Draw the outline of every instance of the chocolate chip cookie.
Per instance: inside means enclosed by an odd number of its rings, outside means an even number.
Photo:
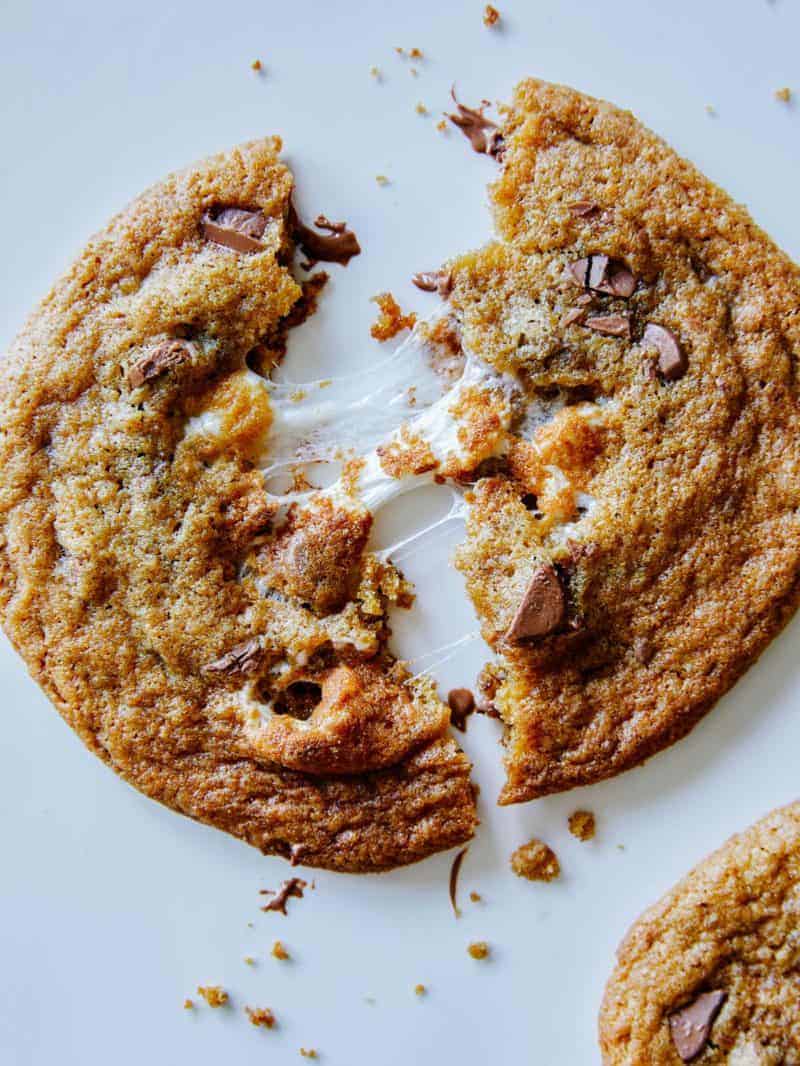
[[[496,660],[483,676],[485,699],[507,725],[507,779],[500,802],[517,802],[606,778],[639,763],[686,734],[758,656],[797,608],[800,570],[800,410],[796,369],[800,347],[800,272],[731,199],[628,113],[568,88],[528,80],[518,87],[499,127],[499,173],[490,190],[498,239],[445,265],[447,305],[462,344],[516,381],[522,398],[503,453],[473,484],[466,540],[456,559]]]
[[[703,862],[635,923],[619,949],[617,966],[607,986],[600,1017],[600,1039],[605,1066],[656,1066],[695,1062],[702,1066],[725,1063],[735,1066],[778,1066],[800,1062],[800,940],[797,917],[800,901],[800,804],[796,803],[772,813],[740,835],[735,836]]]
[[[376,870],[410,862],[470,838],[476,821],[468,761],[447,734],[449,712],[427,677],[411,678],[386,652],[388,606],[408,599],[408,588],[392,566],[365,550],[372,516],[346,489],[358,479],[354,471],[335,497],[310,501],[301,514],[265,489],[265,471],[279,412],[263,371],[280,358],[284,336],[305,296],[290,267],[295,243],[312,259],[346,263],[360,248],[345,224],[316,220],[324,235],[300,223],[291,207],[292,177],[278,157],[281,142],[268,138],[212,158],[157,184],[110,222],[87,246],[31,317],[0,367],[3,435],[0,483],[0,609],[5,630],[56,707],[90,749],[139,790],[185,814],[228,831],[266,852],[341,870]]]

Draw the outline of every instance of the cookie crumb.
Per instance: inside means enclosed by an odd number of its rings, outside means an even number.
[[[420,983],[415,986],[414,991],[417,996],[424,996],[427,992],[427,987],[423,984]]]
[[[411,66],[410,71],[411,76],[416,77],[418,76],[418,72],[417,68]]]
[[[552,881],[560,875],[560,864],[558,858],[550,847],[536,838],[532,838],[528,843],[519,847],[511,856],[511,868],[516,875],[533,881]]]
[[[251,64],[251,68],[253,71],[260,72],[262,69],[262,63],[260,59],[254,59]]]
[[[271,953],[274,958],[283,961],[289,960],[290,956],[288,952],[280,940],[276,940],[273,945]]]
[[[416,59],[420,60],[424,58],[424,53],[418,47],[413,47],[408,51],[409,58]]]
[[[490,953],[490,949],[488,943],[484,941],[477,941],[469,944],[467,950],[469,954],[473,959],[480,960],[486,959]]]
[[[705,109],[706,113],[710,116],[715,117],[717,113],[716,108],[710,104],[706,104]]]
[[[446,119],[441,119],[436,125],[437,131],[442,132],[447,132],[448,127]]]
[[[376,1001],[375,997],[369,996],[364,996],[364,1002],[371,1006],[375,1006],[377,1001]]]
[[[397,54],[401,56],[406,54],[404,49],[403,48],[399,46],[395,46],[394,50]]]
[[[577,810],[570,815],[568,821],[569,830],[573,836],[582,841],[588,841],[594,838],[596,830],[596,820],[593,812],[586,810]]]
[[[494,26],[500,20],[500,12],[495,7],[490,4],[487,4],[484,11],[483,22],[485,26],[490,27]]]
[[[378,66],[372,65],[369,70],[371,77],[379,81],[381,80],[382,76],[380,68]]]
[[[313,1048],[307,1049],[301,1046],[300,1051],[300,1055],[303,1057],[316,1060],[318,1056],[317,1050]]]
[[[194,1001],[190,998],[186,998],[183,1003],[183,1008],[186,1010],[192,1010],[195,1006]]]
[[[373,338],[380,341],[385,341],[394,337],[405,329],[412,329],[416,322],[416,315],[412,312],[405,316],[391,293],[385,292],[376,295],[370,299],[379,306],[380,312],[378,317],[371,327],[370,333]]]
[[[197,992],[207,1003],[211,1008],[219,1008],[228,1004],[229,1000],[228,993],[220,986],[198,986]]]
[[[250,956],[245,956],[243,960],[245,964],[250,966],[254,966],[256,961],[254,957]]]
[[[475,891],[471,891],[469,895],[470,899],[472,903],[482,902],[483,898],[479,893]]]
[[[252,1025],[256,1027],[261,1027],[271,1029],[275,1026],[276,1020],[273,1012],[268,1008],[253,1008],[246,1006],[245,1011]]]
[[[776,90],[774,94],[777,100],[784,103],[790,103],[792,99],[792,90],[788,87],[783,87]]]
[[[390,184],[390,180],[386,175],[382,174],[378,174],[375,178],[378,185],[383,187]]]
[[[428,116],[429,112],[426,106],[421,102],[417,102],[415,109],[416,113],[423,116]]]

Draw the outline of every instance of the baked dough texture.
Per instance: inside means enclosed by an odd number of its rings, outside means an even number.
[[[753,827],[734,837],[699,865],[635,923],[619,948],[617,966],[607,986],[600,1016],[600,1037],[604,1065],[616,1066],[680,1066],[681,1061],[694,1061],[700,1066],[792,1066],[800,1061],[800,940],[797,917],[800,906],[800,802],[770,813]],[[676,1019],[701,996],[715,993],[722,1004],[707,1033],[684,1056],[679,1054],[671,1033],[670,1019]]]
[[[281,333],[303,290],[290,272],[292,176],[278,158],[280,140],[266,139],[241,146],[168,178],[136,200],[91,241],[33,314],[1,365],[0,606],[5,630],[56,707],[89,748],[138,789],[175,809],[295,861],[347,871],[382,870],[468,840],[476,822],[468,761],[446,733],[450,715],[429,681],[409,679],[385,652],[386,609],[408,594],[396,570],[364,551],[371,518],[362,508],[320,504],[307,524],[286,521],[278,538],[275,507],[256,463],[274,416],[269,396],[245,360],[279,349]]]

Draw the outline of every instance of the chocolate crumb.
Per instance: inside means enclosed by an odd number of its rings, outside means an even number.
[[[282,883],[278,891],[261,889],[259,894],[266,895],[271,895],[275,897],[260,909],[265,912],[272,911],[278,911],[285,915],[287,914],[286,906],[289,898],[303,898],[304,890],[307,886],[307,882],[297,877],[292,877]]]
[[[245,1010],[250,1021],[253,1026],[266,1028],[272,1030],[276,1024],[276,1019],[274,1014],[270,1008],[252,1008],[246,1005]]]
[[[532,575],[510,625],[505,635],[505,640],[510,643],[517,644],[526,640],[542,637],[552,633],[563,623],[566,612],[566,599],[561,579],[553,566],[548,563],[537,568]]]
[[[371,327],[370,334],[375,340],[384,341],[393,338],[405,329],[412,330],[416,322],[416,315],[412,312],[404,316],[399,305],[391,293],[385,292],[372,296],[371,301],[377,304],[381,312]]]
[[[510,862],[512,870],[518,876],[533,881],[549,882],[557,878],[560,873],[560,864],[556,855],[550,847],[536,838],[532,838],[528,843],[521,846],[512,854]]]
[[[220,986],[198,986],[197,992],[207,1003],[211,1008],[219,1008],[228,1004],[229,1000],[228,993]]]
[[[237,645],[224,655],[203,667],[204,672],[231,675],[243,675],[253,672],[260,664],[263,658],[263,650],[259,638],[252,638]]]
[[[500,12],[495,7],[490,4],[487,4],[484,10],[483,19],[484,26],[490,27],[494,26],[500,19]]]
[[[428,271],[415,273],[411,279],[413,284],[420,290],[430,292],[437,292],[442,298],[446,298],[452,292],[453,282],[452,271],[440,270],[438,271]]]
[[[462,131],[469,141],[474,151],[479,154],[486,154],[500,160],[505,146],[504,139],[496,123],[486,117],[483,113],[489,102],[485,100],[479,109],[470,108],[460,103],[457,98],[453,87],[450,92],[457,109],[457,114],[449,113],[447,116],[454,125]]]
[[[726,993],[719,990],[702,993],[693,1002],[669,1016],[670,1035],[676,1050],[683,1062],[689,1062],[698,1056],[708,1044],[712,1026],[727,997]]]
[[[586,328],[602,334],[615,337],[630,338],[630,319],[625,315],[611,315],[597,315],[587,318],[584,324]]]
[[[482,960],[488,958],[490,951],[488,943],[484,941],[477,941],[469,944],[467,949],[468,953],[473,959]]]
[[[570,833],[579,840],[585,842],[594,838],[596,830],[596,821],[593,812],[586,810],[577,810],[570,815],[568,821],[568,825]]]
[[[361,250],[356,234],[347,229],[346,223],[331,223],[324,215],[319,215],[314,224],[320,229],[328,229],[328,235],[318,233],[300,221],[293,204],[290,203],[288,221],[290,231],[296,242],[308,257],[308,270],[319,261],[339,263],[345,267],[350,259],[360,254]]]
[[[462,732],[466,732],[467,719],[475,710],[475,700],[471,690],[464,688],[452,689],[448,694],[448,703],[451,713],[451,725]]]
[[[452,907],[456,918],[461,918],[461,911],[457,904],[457,898],[458,878],[463,861],[469,848],[465,847],[458,852],[452,863],[449,881],[449,894]]]
[[[254,211],[236,207],[225,207],[205,214],[201,220],[202,234],[206,240],[239,253],[262,252],[266,246],[261,239],[266,229],[267,219],[263,212],[259,210]]]
[[[286,961],[290,959],[289,954],[280,940],[276,940],[273,945],[271,952],[271,955],[275,958],[281,961]]]
[[[675,381],[682,377],[688,368],[688,361],[675,334],[668,328],[656,323],[648,322],[645,327],[641,343],[644,348],[655,348],[658,352],[658,370],[663,378],[670,381]]]

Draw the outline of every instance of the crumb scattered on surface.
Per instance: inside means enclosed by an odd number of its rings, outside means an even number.
[[[623,844],[617,844],[617,849],[620,851],[624,851],[625,849],[625,845]]]
[[[448,128],[447,120],[441,119],[436,125],[436,129],[440,132],[446,132]]]
[[[303,1057],[316,1060],[318,1056],[317,1050],[313,1048],[307,1049],[301,1046],[300,1051],[300,1055]]]
[[[469,944],[467,949],[469,954],[473,959],[480,960],[486,959],[489,955],[490,951],[488,943],[484,941],[477,941]]]
[[[418,76],[418,72],[417,68],[413,67],[410,68],[410,73],[413,77],[417,77]]]
[[[364,996],[364,1000],[368,1005],[372,1006],[376,1005],[376,1001],[375,997],[369,996]]]
[[[276,940],[273,945],[271,953],[273,957],[279,960],[284,961],[288,960],[290,957],[288,952],[280,940]]]
[[[526,844],[519,847],[511,856],[511,868],[516,875],[533,881],[552,881],[560,875],[560,864],[558,858],[550,847],[540,840],[534,838]]]
[[[577,810],[570,815],[568,822],[569,829],[573,836],[582,841],[587,841],[594,838],[596,830],[596,820],[593,812],[586,810]]]
[[[427,990],[425,985],[420,983],[415,986],[414,991],[417,996],[422,996],[426,994]]]
[[[401,55],[405,55],[406,54],[404,49],[403,48],[399,46],[395,46],[394,50],[397,54]]]
[[[251,64],[252,71],[253,70],[259,73],[262,69],[262,64],[260,59],[255,59]]]
[[[470,900],[475,903],[482,902],[482,896],[477,892],[471,891],[469,895]]]
[[[303,891],[307,886],[307,882],[300,878],[294,877],[283,882],[278,891],[261,889],[260,895],[271,895],[275,897],[260,909],[264,911],[279,911],[285,915],[287,914],[286,906],[289,898],[303,898]],[[302,399],[306,395],[304,390],[297,390],[303,394],[297,398]],[[292,393],[290,399],[296,402],[295,398],[298,393]]]
[[[381,80],[381,71],[379,67],[374,65],[370,67],[369,73],[372,77],[377,80]]]
[[[255,927],[253,922],[248,922],[247,925],[247,927],[252,929],[255,928]]]
[[[386,175],[382,174],[378,174],[375,179],[377,183],[381,186],[385,186],[389,184],[389,179]]]
[[[220,986],[198,986],[197,991],[198,995],[204,999],[210,1007],[217,1008],[225,1006],[229,1001],[228,993]]]
[[[244,1009],[252,1025],[256,1027],[261,1027],[271,1029],[275,1026],[276,1020],[273,1012],[268,1008],[252,1008],[248,1006]]]
[[[775,90],[775,98],[780,101],[786,103],[790,103],[792,98],[792,90],[788,87],[783,87]]]
[[[189,1010],[194,1009],[195,1005],[193,1000],[191,998],[187,998],[184,1000],[183,1007],[184,1009]]]
[[[417,102],[415,109],[416,113],[420,115],[427,116],[429,112],[426,106],[421,102]]]
[[[714,106],[710,104],[706,104],[705,109],[706,113],[711,116],[716,116],[717,112]]]
[[[380,312],[376,320],[371,327],[370,333],[373,338],[380,341],[385,341],[394,337],[405,329],[412,329],[416,322],[416,316],[413,312],[405,315],[391,293],[385,292],[371,297],[372,301],[378,305]]]
[[[484,25],[488,27],[494,26],[500,20],[500,12],[495,7],[490,4],[487,4],[484,10],[483,21]]]
[[[250,966],[254,966],[256,961],[254,957],[250,956],[245,956],[243,961]]]

